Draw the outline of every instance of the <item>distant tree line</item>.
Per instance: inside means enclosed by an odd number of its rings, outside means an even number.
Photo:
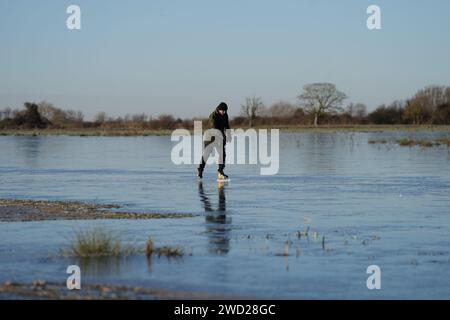
[[[365,104],[361,103],[353,103],[343,106],[343,102],[347,99],[347,95],[337,89],[335,85],[330,83],[307,84],[298,98],[298,104],[281,101],[267,107],[260,97],[250,97],[242,104],[240,115],[230,120],[233,126],[269,126],[284,125],[288,126],[303,125],[337,125],[378,124],[382,125],[405,124],[419,125],[424,124],[434,124],[441,125],[450,124],[450,87],[442,86],[429,86],[420,90],[412,97],[406,100],[395,101],[388,105],[380,105],[373,111],[369,113]],[[114,118],[109,116],[104,112],[98,113],[92,121],[86,121],[82,112],[70,110],[63,110],[48,102],[44,101],[39,103],[26,102],[22,110],[7,108],[0,110],[0,129],[42,129],[46,128],[63,129],[99,128],[104,129],[148,129],[159,130],[163,129],[172,130],[178,128],[193,128],[193,119],[179,119],[167,113],[154,118],[143,113],[123,116]],[[207,119],[194,119],[201,120],[207,125]]]
[[[96,114],[93,121],[86,121],[82,112],[70,110],[63,110],[46,101],[38,103],[32,103],[26,102],[23,110],[7,108],[0,110],[0,129],[42,129],[46,128],[57,129],[77,129],[90,128],[113,129],[153,129],[157,130],[164,129],[174,129],[179,127],[192,126],[192,120],[187,120],[175,119],[172,115],[164,114],[156,118],[153,118],[143,113],[130,115],[129,113],[123,117],[114,118],[109,116],[104,111]]]
[[[299,96],[297,105],[282,101],[274,104],[267,108],[259,97],[247,98],[241,109],[241,115],[232,121],[236,124],[246,124],[250,126],[257,125],[343,125],[366,124],[392,125],[397,124],[407,124],[418,125],[427,124],[446,125],[450,124],[450,87],[442,86],[429,86],[420,90],[412,97],[408,99],[395,101],[388,105],[380,105],[373,111],[369,113],[365,104],[361,103],[351,103],[343,108],[343,103],[347,98],[346,94],[338,90],[334,84],[328,83],[316,83],[306,85]]]
[[[31,103],[26,102],[24,105],[24,110],[12,110],[9,108],[0,111],[0,128],[24,128],[28,129],[35,128],[41,129],[46,128],[51,124],[45,117],[42,117],[38,109],[38,105]]]

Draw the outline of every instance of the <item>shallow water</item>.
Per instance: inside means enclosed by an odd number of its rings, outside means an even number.
[[[233,177],[230,183],[219,187],[215,179],[215,167],[207,167],[204,182],[200,186],[195,177],[195,166],[174,166],[170,160],[171,137],[0,137],[0,198],[60,200],[77,200],[125,205],[127,211],[143,212],[148,211],[194,213],[194,218],[140,221],[55,221],[16,223],[0,223],[0,280],[30,281],[39,278],[51,281],[66,282],[65,268],[72,263],[81,264],[83,282],[122,284],[216,293],[238,296],[270,298],[391,298],[450,298],[450,150],[445,146],[429,148],[368,144],[369,139],[432,138],[450,135],[446,133],[314,133],[283,133],[280,137],[280,173],[275,176],[259,176],[259,166],[229,165],[226,171]],[[181,245],[188,254],[179,259],[153,258],[150,262],[142,255],[111,261],[82,262],[60,257],[60,250],[67,247],[74,232],[99,226],[118,233],[125,239],[144,249],[148,237],[153,238],[156,246]],[[382,272],[382,290],[369,291],[366,286],[366,268],[370,265],[380,265]],[[309,228],[308,237],[297,235]],[[287,240],[289,257],[283,256]]]

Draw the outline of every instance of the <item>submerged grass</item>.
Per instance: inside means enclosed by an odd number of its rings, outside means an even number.
[[[136,253],[139,251],[130,244],[124,244],[119,237],[111,232],[99,228],[87,231],[81,231],[76,233],[71,246],[68,250],[64,251],[64,256],[69,256],[82,258],[97,257],[117,257],[128,256]]]
[[[445,146],[450,147],[450,137],[446,138],[442,138],[438,140],[437,140],[440,144],[447,145]]]
[[[377,140],[375,140],[372,139],[367,142],[370,144],[386,144],[389,142],[385,139]]]
[[[425,140],[404,139],[397,140],[397,142],[400,146],[410,146],[408,147],[416,146],[420,146],[426,148],[435,147],[433,146],[438,146],[441,144],[437,141]]]
[[[444,145],[448,147],[450,147],[450,138],[442,138],[435,140],[418,140],[406,138],[402,138],[404,139],[399,139],[390,143],[395,143],[401,146],[411,147],[415,146],[419,146],[425,148],[429,148]],[[390,142],[384,139],[380,139],[382,140],[369,140],[368,143],[371,144],[386,144]]]
[[[159,248],[155,248],[154,243],[152,239],[148,239],[146,249],[146,254],[148,258],[150,258],[154,255],[158,256],[158,257],[162,256],[171,257],[180,257],[184,255],[184,251],[182,248],[178,247],[172,247],[166,246]]]
[[[63,255],[67,257],[73,257],[85,259],[90,258],[110,257],[113,258],[126,257],[132,255],[146,253],[147,257],[150,258],[155,255],[159,257],[163,256],[168,257],[180,257],[184,256],[184,250],[180,247],[173,247],[167,246],[156,248],[152,239],[148,240],[145,249],[134,246],[128,243],[124,243],[117,234],[100,228],[96,228],[91,230],[77,232],[72,239],[68,239],[72,242],[70,248],[63,251]]]

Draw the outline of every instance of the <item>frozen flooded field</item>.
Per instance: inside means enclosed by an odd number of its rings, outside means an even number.
[[[214,165],[206,168],[204,183],[197,182],[195,166],[174,166],[170,159],[172,144],[169,137],[0,137],[0,198],[11,199],[74,201],[122,205],[130,212],[190,213],[195,216],[178,219],[12,222],[0,222],[0,281],[30,282],[37,279],[64,283],[66,266],[78,263],[82,268],[82,282],[87,283],[105,283],[261,298],[322,298],[407,299],[450,298],[450,149],[445,146],[428,148],[404,147],[394,144],[368,144],[371,139],[395,140],[402,138],[429,139],[448,137],[450,133],[398,132],[370,133],[304,133],[282,133],[280,137],[280,170],[277,176],[259,176],[259,166],[229,165],[226,171],[233,180],[228,184],[217,184]],[[150,237],[159,246],[181,246],[187,254],[180,258],[170,259],[163,257],[148,260],[144,254],[118,259],[82,261],[61,256],[61,250],[70,245],[70,235],[79,230],[89,230],[98,227],[117,233],[125,240],[142,247]],[[379,265],[382,272],[382,290],[369,291],[366,286],[366,268],[371,265]]]

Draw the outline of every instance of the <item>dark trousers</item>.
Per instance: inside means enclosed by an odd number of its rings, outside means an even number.
[[[208,159],[213,149],[214,148],[208,148],[209,145],[215,141],[213,140],[211,141],[205,142],[204,145],[205,150],[201,160],[201,164],[199,166],[199,170],[203,171],[206,165],[206,161],[208,161]],[[221,151],[223,155],[223,159],[222,163],[219,163],[219,171],[223,171],[225,167],[226,155],[226,147],[225,149],[226,144],[226,140],[224,138],[222,146],[222,150],[218,150],[220,153]]]

